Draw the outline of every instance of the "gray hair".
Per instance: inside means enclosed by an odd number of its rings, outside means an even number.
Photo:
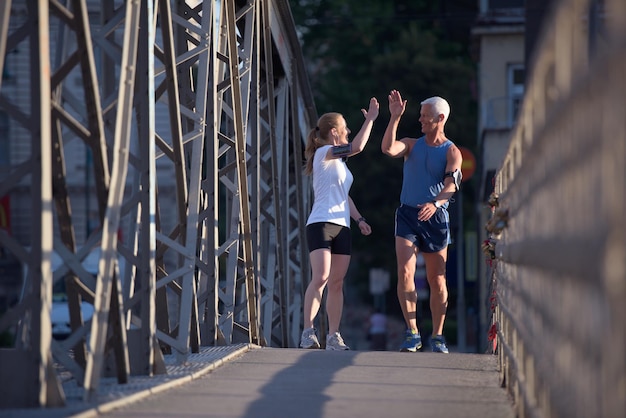
[[[443,122],[446,122],[450,114],[450,106],[448,102],[443,98],[438,96],[434,96],[427,99],[421,102],[421,105],[431,105],[437,114],[437,115],[442,114],[445,116]]]

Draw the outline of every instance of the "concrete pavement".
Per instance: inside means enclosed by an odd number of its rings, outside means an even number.
[[[42,417],[65,416],[84,418],[97,416],[137,418],[141,417],[220,418],[344,418],[445,417],[515,418],[510,398],[499,384],[496,357],[491,355],[452,353],[448,355],[427,352],[407,353],[384,351],[335,351],[270,348],[242,345],[223,349],[224,357],[202,367],[193,357],[186,366],[168,365],[168,376],[145,378],[152,381],[153,386],[132,392],[131,387],[137,376],[127,386],[114,395],[101,388],[101,401],[96,405],[68,406],[65,411],[57,410],[62,415],[37,415]],[[196,371],[177,379],[173,378],[174,367],[190,368],[195,364]],[[33,411],[21,410],[21,414],[6,417],[35,418]]]

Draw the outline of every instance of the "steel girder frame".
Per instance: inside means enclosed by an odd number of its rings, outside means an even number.
[[[242,341],[265,344],[271,339],[279,346],[288,346],[299,329],[300,296],[307,267],[303,237],[304,208],[309,204],[308,184],[301,179],[302,134],[300,124],[310,126],[315,115],[291,16],[286,2],[258,2],[245,3],[227,2],[180,3],[172,20],[179,26],[171,31],[172,41],[167,43],[168,33],[162,33],[164,42],[161,55],[172,55],[167,46],[176,45],[176,70],[166,77],[167,85],[179,85],[183,141],[190,168],[178,177],[178,191],[188,187],[187,216],[178,230],[183,232],[184,247],[171,242],[176,230],[168,236],[158,233],[158,254],[182,248],[182,264],[169,271],[163,271],[156,288],[171,284],[176,292],[178,309],[171,336],[157,331],[160,340],[174,348],[183,361],[188,351],[196,351],[200,341],[204,345]],[[283,105],[278,117],[273,109],[286,95],[290,94],[291,106]],[[273,317],[263,325],[270,327],[261,334],[261,311]],[[284,44],[281,58],[273,48],[275,38]],[[272,68],[273,60],[284,65],[277,77]],[[168,2],[160,2],[161,22],[170,20],[163,17]],[[174,107],[171,90],[168,94],[170,116]],[[274,84],[289,86],[274,95]],[[282,221],[289,226],[288,234],[283,234]],[[275,120],[282,120],[282,132]],[[175,82],[176,74],[181,74],[181,81]],[[185,168],[182,159],[175,165]],[[184,183],[185,173],[190,179]]]
[[[2,177],[2,195],[24,185],[23,176],[30,173],[28,188],[32,198],[30,226],[33,235],[24,247],[3,232],[2,246],[9,249],[28,269],[21,302],[2,317],[1,329],[14,328],[16,337],[15,349],[1,352],[3,362],[16,355],[24,361],[6,361],[12,366],[2,370],[30,381],[39,381],[39,386],[6,384],[6,388],[16,388],[20,395],[3,397],[2,407],[58,406],[64,403],[64,396],[51,363],[51,355],[90,393],[98,386],[110,322],[113,326],[111,344],[116,356],[119,382],[126,382],[129,369],[119,283],[116,274],[115,248],[127,159],[122,158],[128,148],[132,91],[128,86],[134,76],[125,79],[120,92],[121,106],[118,114],[124,122],[118,125],[112,149],[121,155],[113,157],[113,184],[109,183],[109,167],[94,57],[85,2],[75,1],[68,8],[57,2],[31,1],[18,10],[17,18],[27,15],[3,41],[10,51],[18,47],[31,51],[28,65],[31,81],[30,114],[26,113],[18,98],[2,95],[1,106],[23,129],[31,131],[33,139],[29,158],[11,166],[7,175]],[[70,196],[65,169],[65,144],[80,138],[93,153],[95,182],[101,225],[100,230],[87,237],[81,250],[76,251]],[[50,319],[52,284],[66,277],[70,321],[74,333],[63,342],[51,339]],[[96,280],[81,266],[81,261],[100,240],[102,255]],[[95,312],[89,327],[84,327],[80,309],[81,297],[94,304]],[[67,90],[64,85],[72,72],[78,72],[82,78],[82,89]],[[51,258],[54,238],[54,250],[63,258],[64,265],[52,274]],[[137,52],[126,47],[127,68],[134,68]],[[84,340],[90,329],[92,349],[85,359]],[[30,358],[35,346],[45,355],[36,363]],[[56,45],[55,66],[51,70],[50,45]],[[39,379],[35,378],[28,364],[40,364]],[[129,2],[128,13],[137,16],[140,8]],[[58,38],[50,42],[51,27],[55,27]],[[126,39],[126,45],[137,47],[138,41]],[[55,208],[57,217],[56,230],[51,219]],[[76,91],[84,95],[79,100],[75,95]],[[45,222],[38,222],[40,213]]]
[[[182,360],[201,345],[242,341],[290,347],[299,335],[301,299],[308,268],[303,240],[305,213],[310,197],[308,185],[301,177],[303,131],[314,124],[316,116],[287,2],[179,2],[173,13],[168,0],[152,4],[130,1],[116,8],[117,1],[102,0],[101,23],[89,28],[86,1],[75,0],[66,8],[56,1],[49,4],[59,20],[55,73],[46,72],[47,56],[47,1],[28,2],[28,20],[12,33],[0,32],[0,46],[8,51],[30,36],[32,107],[30,116],[0,93],[0,106],[31,133],[33,155],[0,178],[0,196],[8,193],[29,173],[33,213],[42,215],[33,224],[31,251],[0,230],[0,243],[29,267],[30,294],[0,318],[0,330],[19,329],[16,334],[31,344],[30,351],[20,346],[0,352],[0,358],[11,361],[12,368],[3,368],[1,383],[17,375],[32,381],[34,369],[26,373],[27,364],[39,364],[39,387],[10,398],[13,406],[50,406],[62,404],[65,397],[51,366],[50,353],[84,387],[87,400],[95,393],[107,363],[106,343],[110,344],[119,383],[127,381],[128,374],[164,373],[156,340],[164,351],[173,348]],[[92,154],[100,226],[77,249],[71,191],[66,178],[64,145],[79,137]],[[61,342],[50,338],[49,316],[52,282],[50,256],[54,234],[54,247],[65,263],[54,274],[54,281],[66,279],[73,335]],[[103,248],[97,280],[84,270],[81,261],[97,244]],[[158,173],[163,166],[176,180],[175,190],[159,192]],[[79,100],[65,84],[74,70],[80,71],[83,97]],[[95,313],[92,320],[84,325],[80,309],[81,299],[94,304]],[[176,218],[170,230],[166,230],[159,210],[169,205]],[[155,112],[168,113],[167,134],[155,128]],[[58,231],[52,226],[52,184]],[[94,49],[102,53],[98,79]],[[127,239],[118,243],[117,234],[124,227]],[[126,269],[118,272],[117,257],[123,258]],[[89,332],[91,351],[85,351],[85,339]],[[2,21],[6,21],[7,8],[2,8]],[[134,113],[137,131],[131,131]]]
[[[6,53],[6,45],[8,30],[10,13],[11,9],[11,0],[5,0],[0,5],[0,89],[2,85],[2,81],[4,73],[4,57]]]
[[[214,100],[208,114],[212,117],[212,140],[204,150],[206,172],[215,174],[202,180],[202,203],[198,222],[204,238],[198,261],[199,277],[198,304],[203,315],[200,321],[203,344],[243,342],[289,346],[300,327],[301,293],[303,289],[303,271],[308,271],[303,240],[304,209],[308,202],[308,189],[300,184],[302,157],[302,133],[293,127],[303,122],[309,127],[315,117],[311,100],[299,107],[282,106],[277,114],[275,109],[290,93],[295,103],[311,98],[307,83],[296,78],[289,66],[293,65],[304,74],[301,56],[293,51],[293,47],[299,48],[290,14],[285,14],[286,2],[256,1],[240,5],[229,2],[219,10],[219,32],[212,37],[216,42],[210,59],[209,96]],[[292,43],[286,55],[280,58],[275,41],[288,39]],[[283,67],[274,72],[272,63],[282,63]],[[285,35],[285,23],[290,31]],[[304,89],[307,94],[297,96]]]
[[[285,271],[283,275],[284,286],[277,305],[286,321],[288,340],[282,342],[284,346],[298,346],[302,324],[302,305],[305,290],[310,278],[308,251],[305,240],[305,227],[307,214],[312,204],[313,195],[309,177],[303,176],[304,148],[309,131],[317,124],[318,117],[304,64],[303,58],[290,9],[287,1],[274,1],[269,3],[271,11],[267,13],[269,24],[265,23],[266,27],[272,28],[273,54],[278,55],[282,64],[280,71],[286,75],[281,77],[282,83],[269,83],[284,87],[283,94],[276,94],[276,144],[282,144],[279,160],[278,181],[282,188],[280,199],[280,216],[283,220],[284,232],[284,253]],[[278,334],[275,320],[272,330],[274,335]],[[273,80],[277,79],[277,72],[275,68]],[[274,29],[282,27],[282,32]]]
[[[304,240],[305,234],[306,212],[311,205],[312,195],[309,178],[302,175],[303,162],[303,148],[309,129],[317,124],[317,116],[289,6],[287,1],[269,1],[265,4],[262,24],[264,45],[271,45],[271,48],[264,47],[266,75],[269,82],[265,91],[274,100],[267,100],[265,106],[260,106],[262,114],[270,118],[260,125],[260,129],[267,129],[269,144],[264,147],[268,153],[260,157],[260,163],[272,178],[266,185],[272,188],[274,201],[270,202],[269,193],[259,197],[260,201],[276,204],[273,208],[268,207],[264,213],[275,213],[277,229],[262,229],[268,224],[264,221],[260,224],[263,232],[259,241],[265,245],[277,245],[276,250],[263,251],[261,279],[268,278],[262,285],[264,289],[262,303],[265,338],[274,345],[288,347],[298,346],[302,323],[302,303],[310,275],[307,249]],[[272,271],[275,265],[272,258],[278,256],[276,267],[284,268],[279,272]]]
[[[28,1],[26,5],[28,12],[17,31],[8,34],[8,25],[4,27],[0,36],[1,51],[11,51],[21,44],[29,53],[29,95],[25,103],[15,104],[6,96],[0,93],[0,106],[19,126],[26,139],[30,139],[30,155],[3,171],[0,181],[0,195],[8,194],[23,182],[29,182],[28,192],[32,214],[30,221],[29,250],[5,231],[0,231],[0,245],[14,254],[27,269],[21,300],[0,318],[0,331],[11,330],[15,338],[15,346],[0,352],[0,379],[3,383],[4,391],[0,407],[31,406],[59,406],[64,404],[65,398],[54,370],[51,353],[59,350],[52,338],[50,315],[52,299],[53,204],[53,189],[52,176],[58,174],[59,161],[53,161],[53,126],[57,121],[53,121],[53,110],[55,106],[52,93],[53,83],[50,63],[49,14],[47,2]],[[8,22],[4,14],[3,24]],[[3,6],[3,14],[8,10]]]
[[[71,118],[59,105],[59,81],[72,63],[72,57],[53,71],[51,67],[49,33],[50,16],[47,3],[30,1],[26,5],[28,13],[21,26],[8,37],[5,31],[2,36],[2,45],[13,51],[19,44],[29,51],[29,64],[30,94],[26,103],[13,105],[8,97],[3,95],[0,100],[2,107],[30,137],[30,156],[14,165],[3,175],[0,189],[2,195],[19,186],[24,179],[30,180],[30,198],[32,215],[30,221],[30,249],[23,247],[18,242],[3,231],[0,239],[3,247],[13,252],[28,269],[21,303],[3,316],[0,326],[3,330],[13,325],[16,341],[14,349],[2,350],[2,380],[11,383],[4,385],[9,393],[5,393],[2,404],[58,406],[64,403],[64,397],[52,366],[52,353],[57,360],[72,369],[73,364],[67,353],[57,341],[51,339],[50,314],[53,277],[51,262],[53,243],[53,202],[61,225],[54,241],[63,240],[62,245],[72,246],[73,233],[71,225],[66,222],[71,218],[66,204],[67,192],[63,179],[64,164],[59,137],[61,126]],[[74,19],[67,17],[77,27],[83,24],[86,16],[78,7]],[[93,99],[92,92],[85,92],[86,101]],[[60,12],[53,3],[50,12]],[[85,43],[79,43],[79,49],[85,50]],[[30,382],[38,382],[34,387]]]
[[[126,342],[119,283],[116,279],[114,256],[118,226],[123,213],[134,213],[146,226],[135,240],[134,251],[123,253],[128,259],[137,260],[135,269],[142,274],[142,317],[148,326],[141,328],[143,339],[139,344],[150,346],[154,340],[153,317],[154,307],[153,280],[154,253],[143,250],[154,247],[154,148],[151,131],[154,124],[153,87],[134,83],[136,68],[148,75],[152,54],[146,54],[137,67],[137,54],[152,49],[139,47],[140,43],[153,45],[148,31],[138,32],[140,15],[146,29],[152,28],[144,22],[153,21],[150,3],[142,8],[139,2],[130,2],[116,10],[111,1],[102,8],[105,19],[98,45],[105,54],[104,65],[121,60],[119,88],[109,78],[112,72],[104,72],[103,90],[106,95],[102,105],[98,93],[98,84],[85,2],[75,1],[67,8],[56,2],[51,3],[51,12],[57,15],[57,61],[54,73],[50,73],[47,47],[49,34],[47,2],[30,2],[24,12],[29,16],[8,38],[3,33],[2,42],[12,50],[25,39],[30,39],[30,71],[33,87],[43,86],[31,93],[32,115],[24,114],[19,104],[12,104],[7,97],[2,97],[2,108],[27,129],[32,126],[33,137],[40,132],[42,145],[33,144],[31,159],[12,168],[2,179],[2,195],[9,191],[31,170],[32,213],[49,215],[47,194],[54,188],[59,231],[55,231],[55,249],[66,263],[55,274],[55,281],[66,276],[73,335],[62,342],[53,340],[49,343],[36,344],[38,327],[50,331],[50,321],[45,319],[50,310],[49,295],[42,293],[41,301],[27,292],[21,304],[2,316],[2,330],[15,325],[19,337],[16,349],[1,353],[3,359],[18,369],[3,367],[7,383],[9,374],[35,380],[25,364],[41,364],[46,374],[39,373],[40,388],[29,385],[4,385],[17,388],[19,395],[3,397],[3,406],[55,406],[63,403],[63,396],[47,356],[35,363],[31,359],[32,346],[22,347],[19,341],[23,339],[49,355],[50,348],[56,360],[70,372],[80,385],[84,385],[87,399],[96,390],[101,376],[107,342],[114,348],[118,381],[127,381],[129,349]],[[81,250],[74,253],[75,247],[70,198],[65,177],[64,141],[81,138],[93,154],[95,179],[101,224],[100,230],[87,237]],[[33,234],[42,234],[30,240],[31,253],[3,232],[1,245],[15,254],[28,268],[29,274],[26,289],[36,295],[39,282],[42,290],[52,291],[52,281],[45,281],[46,273],[50,275],[50,249],[45,239],[54,236],[51,220],[42,223],[35,220],[32,224]],[[138,193],[132,193],[124,206],[140,208],[133,211],[121,210],[128,168],[131,119],[135,89],[147,92],[144,99],[140,96],[136,103],[140,146],[133,144],[138,153],[133,159],[140,171]],[[91,348],[85,365],[84,338],[90,328],[83,327],[80,312],[80,296],[94,305],[96,313],[91,323]],[[85,271],[79,261],[99,242],[103,251],[97,281]],[[64,89],[63,84],[76,66],[82,74],[83,100],[74,97],[72,89]],[[137,372],[152,373],[152,350],[140,347],[134,357]],[[102,116],[112,122],[113,141],[105,141]],[[125,21],[122,45],[115,45],[114,31]],[[39,162],[53,164],[52,175],[37,167]],[[43,128],[43,116],[53,119],[52,127]],[[112,338],[107,338],[109,321],[113,327]],[[112,174],[108,170],[109,158],[113,161]],[[42,124],[33,120],[41,112]],[[41,312],[41,323],[28,318],[38,319],[37,312]],[[65,49],[73,43],[75,49],[69,52]],[[149,84],[153,77],[141,77]],[[74,359],[67,354],[74,347]],[[16,356],[24,361],[9,361]],[[127,302],[128,309],[133,307],[132,301]]]

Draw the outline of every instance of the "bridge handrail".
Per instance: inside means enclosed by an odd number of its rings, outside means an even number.
[[[623,106],[626,88],[623,76],[626,69],[626,4],[619,0],[606,0],[603,8],[594,0],[563,0],[557,2],[547,22],[533,62],[519,119],[511,135],[510,146],[496,177],[492,217],[487,226],[494,246],[492,275],[493,311],[492,333],[496,333],[503,381],[514,395],[519,416],[610,417],[626,410],[623,381],[626,374],[626,337],[623,322],[626,312],[622,301],[626,298],[626,144]]]

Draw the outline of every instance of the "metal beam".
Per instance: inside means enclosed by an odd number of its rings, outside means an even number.
[[[40,383],[12,398],[12,406],[50,406],[62,404],[65,398],[52,361],[85,388],[85,400],[94,399],[102,377],[113,375],[123,384],[130,374],[150,375],[164,372],[163,354],[174,353],[180,362],[202,345],[229,344],[242,341],[284,347],[293,346],[300,328],[300,295],[308,267],[303,224],[310,199],[309,183],[300,177],[304,131],[316,118],[287,1],[255,0],[244,3],[232,1],[104,1],[92,11],[88,0],[30,1],[26,3],[4,2],[0,12],[0,45],[3,68],[28,68],[32,78],[0,84],[0,107],[13,123],[12,144],[31,144],[0,171],[0,194],[10,194],[16,212],[13,219],[30,233],[0,231],[0,245],[29,269],[23,298],[0,318],[0,332],[7,330],[17,338],[13,348],[0,351],[1,361],[9,360],[13,367],[0,371],[3,388],[15,374]],[[52,284],[65,282],[72,333],[63,341],[51,339],[50,320]],[[100,250],[96,271],[85,265],[94,249]],[[80,307],[93,304],[94,316],[89,320]],[[26,91],[30,108],[19,100]],[[62,264],[51,266],[52,255]],[[50,32],[58,35],[48,42]]]

